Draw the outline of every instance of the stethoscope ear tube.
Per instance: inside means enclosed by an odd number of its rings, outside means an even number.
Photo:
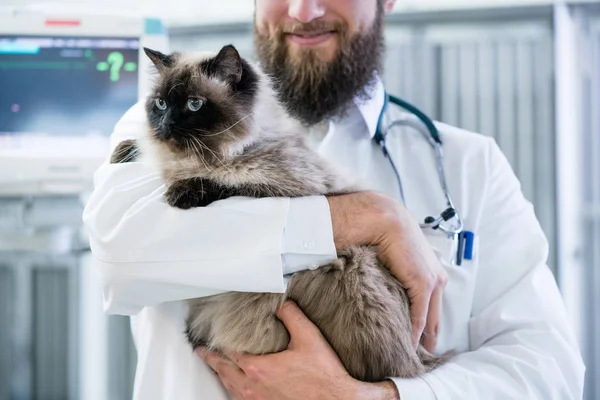
[[[440,145],[442,145],[442,141],[438,130],[435,126],[432,120],[423,112],[413,105],[393,95],[387,94],[387,98],[393,103],[407,110],[411,113],[415,115],[426,127],[429,132],[431,137],[434,141]]]

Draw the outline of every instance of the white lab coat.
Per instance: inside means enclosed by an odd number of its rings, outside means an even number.
[[[184,339],[185,298],[204,296],[228,290],[283,292],[285,286],[282,272],[313,267],[335,258],[328,204],[322,196],[302,199],[229,199],[207,207],[184,211],[171,208],[162,201],[164,186],[156,171],[138,163],[102,166],[95,176],[95,190],[85,209],[84,221],[89,233],[95,263],[102,276],[107,312],[132,315],[132,329],[138,357],[134,398],[141,400],[166,399],[227,399],[216,377],[191,351]],[[456,242],[430,232],[426,235],[450,276],[444,294],[438,353],[454,350],[457,354],[449,363],[417,379],[394,379],[403,400],[582,399],[584,366],[556,284],[546,264],[548,246],[530,203],[523,197],[518,180],[494,140],[439,123],[444,145],[446,175],[451,193],[467,229],[476,234],[475,258],[455,266]],[[333,125],[318,150],[371,189],[397,197],[398,189],[391,167],[371,138],[383,100],[383,87],[379,85],[371,100]],[[432,149],[419,132],[407,128],[389,135],[388,145],[402,176],[408,209],[420,220],[429,215],[438,215],[445,205]],[[143,108],[138,104],[118,123],[112,142],[141,135],[146,126]],[[394,107],[386,114],[386,120],[400,113]]]

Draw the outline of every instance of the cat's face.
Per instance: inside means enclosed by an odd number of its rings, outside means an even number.
[[[197,156],[208,162],[213,162],[226,157],[232,149],[247,139],[253,106],[258,88],[258,77],[233,46],[226,46],[215,56],[202,59],[193,59],[184,57],[177,53],[168,55],[149,49],[144,50],[158,70],[158,79],[151,94],[147,99],[146,108],[151,137],[156,143],[166,146],[173,152],[185,156]]]

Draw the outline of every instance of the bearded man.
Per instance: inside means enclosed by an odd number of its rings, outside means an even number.
[[[384,16],[394,7],[395,0],[257,0],[254,25],[256,49],[262,67],[274,79],[279,98],[310,131],[310,143],[327,158],[370,186],[371,191],[328,197],[221,200],[219,206],[182,211],[165,206],[159,175],[141,163],[102,166],[96,176],[96,188],[84,215],[96,264],[102,272],[107,312],[132,316],[132,329],[138,354],[134,399],[138,400],[171,399],[349,400],[582,399],[584,367],[557,286],[546,264],[548,245],[529,202],[522,195],[518,181],[497,145],[489,138],[440,124],[446,158],[448,185],[467,228],[477,234],[477,254],[457,266],[455,239],[421,231],[416,219],[439,212],[443,198],[431,148],[419,133],[401,131],[387,138],[389,153],[397,162],[407,195],[403,204],[393,170],[373,138],[386,100],[380,76],[384,45]],[[227,291],[282,292],[284,275],[321,266],[336,258],[336,251],[351,245],[377,245],[379,257],[407,290],[411,305],[413,340],[438,354],[453,350],[456,355],[439,369],[410,380],[391,376],[385,382],[360,382],[350,377],[329,344],[295,304],[287,302],[277,313],[291,335],[288,350],[271,355],[218,354],[201,349],[194,356],[184,336],[186,309],[182,300]],[[141,136],[146,128],[142,104],[126,113],[113,132],[113,145],[122,140]]]

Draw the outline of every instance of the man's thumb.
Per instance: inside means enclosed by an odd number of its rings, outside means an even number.
[[[302,311],[295,302],[287,300],[276,312],[276,315],[282,322],[290,334],[290,344],[301,344],[305,342],[314,343],[314,335],[321,335],[319,330],[308,318]]]

